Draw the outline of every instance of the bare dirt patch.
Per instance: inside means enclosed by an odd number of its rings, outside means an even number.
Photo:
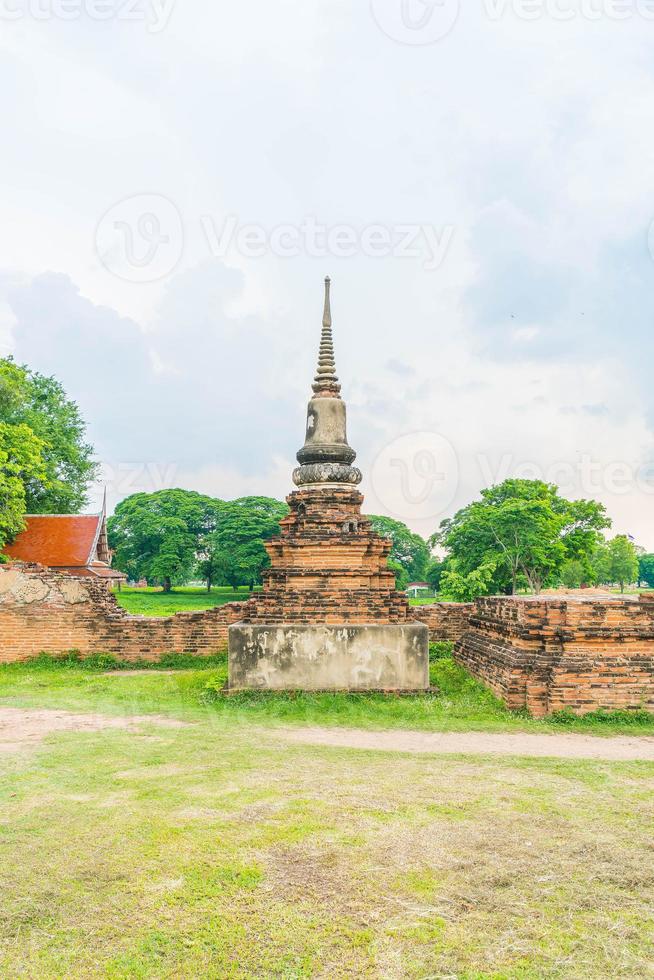
[[[134,730],[145,724],[154,724],[171,728],[185,727],[185,723],[178,720],[157,715],[139,715],[112,717],[94,713],[74,713],[60,710],[46,709],[35,710],[10,707],[1,707],[0,712],[0,752],[15,751],[28,747],[37,745],[48,735],[60,732],[95,732],[107,729],[121,729]]]
[[[286,741],[325,746],[395,752],[446,754],[470,754],[541,757],[614,761],[643,760],[654,761],[654,737],[603,737],[575,734],[553,734],[458,732],[437,733],[397,730],[383,732],[351,729],[312,728],[283,729],[283,736]]]

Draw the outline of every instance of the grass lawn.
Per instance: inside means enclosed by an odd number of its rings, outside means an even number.
[[[165,593],[159,588],[136,589],[123,586],[120,592],[115,592],[115,596],[119,604],[130,613],[152,616],[168,616],[183,611],[198,611],[208,609],[223,604],[236,601],[246,601],[250,594],[247,588],[235,590],[225,587],[217,587],[208,592],[206,588],[192,587],[179,587],[169,593]]]
[[[205,587],[176,587],[172,593],[164,593],[158,588],[137,589],[126,587],[115,593],[118,603],[130,613],[134,614],[168,616],[183,611],[197,611],[211,608],[225,603],[237,601],[246,601],[249,596],[248,588],[241,588],[235,591],[226,587],[217,587],[208,592]],[[420,597],[408,600],[410,605],[427,605],[442,601],[437,598]],[[645,592],[653,590],[642,589],[638,592]],[[620,590],[614,590],[618,595]]]
[[[444,693],[438,698],[219,696],[224,664],[202,670],[124,675],[43,663],[0,668],[0,706],[69,709],[117,716],[150,715],[152,720],[130,729],[60,732],[0,757],[0,975],[4,978],[96,977],[109,978],[405,978],[456,977],[462,980],[649,976],[654,955],[652,847],[653,764],[468,756],[426,756],[286,743],[281,722],[411,727],[552,730],[551,724],[512,717],[444,656],[432,666]],[[184,721],[181,727],[163,727],[161,717]]]

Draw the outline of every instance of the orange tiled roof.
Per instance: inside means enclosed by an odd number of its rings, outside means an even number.
[[[31,515],[26,517],[26,529],[18,535],[13,544],[6,546],[3,550],[6,555],[13,559],[28,562],[34,562],[50,567],[83,567],[88,565],[94,560],[97,541],[103,519],[102,515]]]

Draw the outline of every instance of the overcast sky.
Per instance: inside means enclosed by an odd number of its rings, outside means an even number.
[[[227,498],[252,493],[285,496],[299,445],[318,343],[324,275],[331,274],[337,364],[349,410],[350,439],[365,475],[366,510],[397,516],[425,535],[485,486],[511,475],[553,479],[569,496],[593,496],[606,503],[616,529],[654,550],[654,261],[650,252],[654,211],[654,3],[619,0],[469,0],[400,0],[225,3],[207,0],[1,0],[0,21],[3,115],[0,346],[37,370],[59,377],[88,420],[112,504],[132,492],[179,485]]]

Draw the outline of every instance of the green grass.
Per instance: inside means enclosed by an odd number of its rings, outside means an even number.
[[[210,711],[215,718],[260,724],[312,724],[380,729],[405,728],[427,731],[516,731],[549,732],[562,730],[599,735],[632,734],[654,734],[654,715],[647,712],[596,712],[580,718],[564,712],[545,719],[533,719],[525,712],[510,712],[493,694],[452,660],[451,644],[441,643],[430,647],[430,680],[439,692],[412,695],[244,692],[228,694],[223,690],[227,680],[227,659],[224,653],[199,663],[192,655],[171,654],[156,665],[148,661],[123,663],[108,654],[82,660],[75,654],[54,658],[43,656],[29,662],[0,666],[0,700],[25,707],[40,703],[77,710],[92,705],[95,710],[112,712],[125,709],[127,697],[133,711],[146,712],[166,707],[183,704],[186,712]],[[145,671],[125,685],[123,678],[112,678],[112,672],[126,668]],[[162,670],[176,670],[172,675],[161,675]]]
[[[0,704],[129,715],[155,713],[189,723],[172,729],[153,722],[136,728],[55,734],[0,757],[0,977],[4,978],[281,978],[400,978],[455,977],[465,980],[508,980],[638,978],[649,975],[654,954],[652,853],[654,765],[541,759],[426,756],[290,744],[275,721],[374,724],[463,722],[467,712],[477,726],[502,721],[502,709],[441,654],[431,665],[444,690],[440,698],[221,697],[215,693],[225,668],[125,676],[47,662],[0,669]],[[545,725],[506,717],[507,726]]]
[[[187,586],[175,588],[172,593],[163,593],[159,588],[138,589],[124,587],[114,594],[118,602],[128,613],[152,616],[167,616],[184,611],[200,611],[230,602],[246,601],[250,595],[246,587],[236,590],[224,587],[212,588],[211,592],[207,592],[206,588]],[[444,600],[432,597],[420,597],[415,599],[408,599],[411,606],[430,605]],[[646,592],[652,590],[642,589],[637,592]],[[527,596],[531,593],[520,593]],[[613,590],[618,594],[620,590]]]
[[[159,588],[136,589],[125,586],[114,593],[118,603],[131,614],[167,616],[184,611],[200,611],[231,602],[242,602],[247,600],[250,594],[248,589],[244,587],[237,590],[225,587],[213,587],[209,593],[206,588],[190,586],[176,587],[171,593],[165,593]],[[432,604],[440,600],[433,598],[409,599],[410,605],[419,605]]]
[[[231,602],[248,600],[250,594],[247,588],[235,590],[228,588],[212,588],[209,593],[206,588],[192,587],[179,587],[169,593],[165,593],[160,589],[138,589],[123,587],[120,592],[114,593],[119,604],[130,613],[152,616],[168,616],[183,611],[200,611]]]

